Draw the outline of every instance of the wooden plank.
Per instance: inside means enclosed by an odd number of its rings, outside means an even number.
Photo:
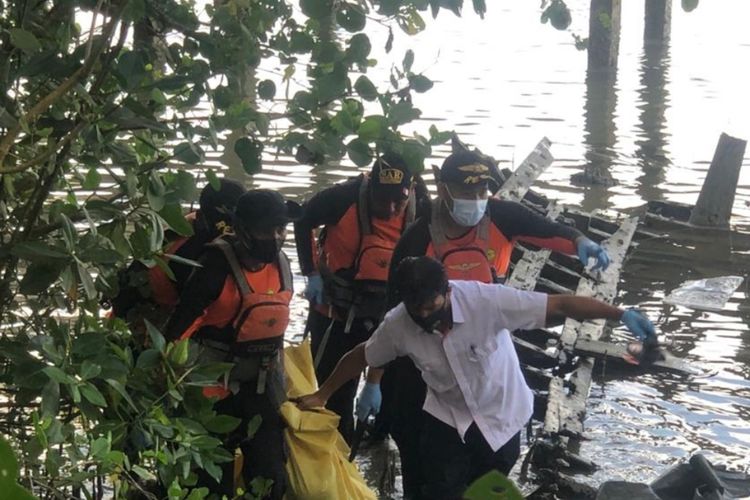
[[[542,249],[534,252],[523,250],[524,253],[522,258],[516,262],[512,273],[505,284],[519,290],[533,291],[540,276],[541,272],[551,253],[549,249]],[[548,206],[548,212],[547,217],[554,220],[560,212],[560,208],[556,203],[552,202]]]
[[[571,375],[570,381],[571,391],[565,391],[563,381],[560,377],[556,377],[550,385],[548,411],[545,420],[544,433],[580,436],[583,431],[583,421],[586,410],[586,401],[590,391],[592,370],[594,363],[593,358],[582,358],[577,368]],[[596,281],[590,277],[582,277],[575,295],[592,297],[610,303],[615,299],[620,271],[637,225],[638,217],[624,220],[613,236],[601,244],[609,253],[611,261],[608,269],[600,274],[600,279]],[[601,337],[606,321],[602,320],[580,322],[567,318],[560,341],[560,350],[572,353],[579,338],[597,340]]]
[[[515,201],[519,201],[523,199],[530,187],[539,176],[551,164],[554,159],[549,150],[551,143],[549,139],[543,137],[532,151],[526,158],[505,182],[495,196],[501,199]]]

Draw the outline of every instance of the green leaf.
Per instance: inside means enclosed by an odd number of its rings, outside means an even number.
[[[11,253],[16,256],[27,260],[42,259],[68,259],[70,255],[61,250],[41,242],[23,242],[13,246],[11,249]]]
[[[262,422],[262,418],[259,414],[255,414],[252,418],[247,425],[246,437],[251,438],[255,435],[260,426]]]
[[[682,9],[686,12],[691,12],[697,8],[699,4],[699,0],[682,0],[681,3]]]
[[[350,158],[356,165],[361,167],[369,164],[373,158],[373,153],[367,142],[360,139],[355,139],[347,144],[347,153]]]
[[[90,449],[90,455],[97,459],[101,459],[105,455],[109,453],[110,449],[110,445],[109,440],[103,437],[100,437],[91,442]]]
[[[196,165],[202,162],[203,152],[200,146],[192,144],[189,142],[183,142],[174,147],[174,155],[176,159],[187,164]]]
[[[96,168],[90,168],[87,173],[82,184],[82,188],[90,190],[95,190],[100,185],[102,177],[99,173]]]
[[[128,393],[124,386],[118,381],[113,379],[106,379],[106,381],[132,408],[137,411],[137,408],[131,397]],[[145,353],[150,351],[155,353],[157,357],[160,355],[158,351],[155,351],[151,349],[151,350],[144,351],[138,359],[140,360]]]
[[[61,224],[61,228],[64,240],[65,240],[66,246],[70,251],[74,251],[77,246],[77,231],[75,227],[69,218],[64,214],[60,214],[59,217]]]
[[[154,348],[155,349],[160,352],[164,352],[164,349],[166,345],[166,341],[164,337],[160,331],[148,320],[144,320],[151,342]]]
[[[351,60],[361,64],[367,64],[367,59],[371,51],[371,44],[368,36],[363,33],[360,33],[353,36],[349,42],[349,46],[347,50],[347,54]]]
[[[258,95],[261,99],[268,100],[272,100],[276,93],[276,87],[275,83],[271,80],[266,79],[260,82],[257,89]]]
[[[377,98],[378,94],[376,87],[368,77],[361,75],[356,81],[354,87],[359,96],[368,101],[373,101]]]
[[[391,126],[397,127],[403,124],[408,123],[420,117],[421,111],[413,107],[410,101],[402,101],[397,103],[390,108],[388,112],[388,120]]]
[[[332,14],[333,2],[332,0],[300,0],[299,4],[300,8],[305,15],[313,19],[321,19]]]
[[[403,61],[402,66],[404,73],[409,73],[411,70],[414,60],[414,52],[410,49],[406,51]]]
[[[64,371],[59,368],[55,366],[48,366],[41,370],[51,379],[59,383],[70,384],[72,380]]]
[[[0,436],[0,484],[4,487],[15,482],[18,476],[19,470],[18,463],[14,451],[4,437]]]
[[[94,378],[100,374],[102,370],[101,366],[88,360],[84,360],[81,366],[80,373],[81,378],[86,380]]]
[[[41,45],[35,35],[28,31],[18,28],[9,29],[12,44],[25,52],[29,53],[37,51],[41,49]]]
[[[338,24],[346,30],[353,33],[360,31],[366,26],[366,19],[364,9],[359,5],[347,3],[343,3],[338,6],[336,14],[336,20]]]
[[[164,206],[164,208],[158,212],[159,214],[164,220],[170,228],[179,234],[185,236],[191,236],[193,233],[193,228],[191,223],[186,220],[182,212],[182,207],[176,203],[172,203]]]
[[[409,78],[409,84],[411,89],[419,93],[423,93],[427,91],[433,87],[433,82],[428,78],[422,75],[410,75]]]
[[[108,405],[104,397],[98,389],[94,385],[90,383],[85,384],[80,386],[80,391],[84,398],[96,406],[105,407]]]
[[[45,385],[42,391],[41,408],[41,415],[44,417],[51,417],[56,415],[59,409],[60,397],[60,383],[56,380],[50,379]]]
[[[41,293],[50,288],[57,280],[65,267],[63,261],[54,260],[50,261],[34,262],[27,268],[21,281],[19,290],[22,294],[29,295],[36,295]]]
[[[246,137],[241,137],[234,143],[234,151],[241,160],[243,168],[247,174],[253,175],[260,172],[262,168],[262,158],[263,144],[257,140]]]
[[[131,469],[142,479],[148,481],[154,481],[157,479],[155,475],[150,472],[142,467],[138,465],[134,464]]]
[[[173,349],[170,353],[169,357],[172,362],[178,366],[182,366],[187,363],[189,350],[189,339],[183,339],[175,341]]]
[[[221,434],[225,434],[236,429],[241,422],[241,419],[227,415],[223,415],[219,414],[205,422],[204,425],[208,431]]]
[[[523,500],[524,496],[512,481],[507,478],[500,472],[494,470],[482,476],[472,483],[463,494],[464,500]]]
[[[367,142],[373,141],[379,139],[387,127],[385,117],[378,115],[373,115],[365,118],[359,127],[357,133],[360,139]]]
[[[213,170],[204,170],[208,182],[215,191],[220,191],[221,187],[220,179]]]
[[[89,299],[93,300],[97,298],[97,293],[95,285],[93,279],[88,271],[81,261],[76,261],[77,269],[80,280],[86,294]]]

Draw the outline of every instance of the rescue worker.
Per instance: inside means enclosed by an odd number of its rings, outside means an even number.
[[[176,305],[181,291],[194,267],[180,260],[170,259],[169,255],[175,255],[182,259],[197,261],[203,253],[205,245],[231,228],[231,218],[238,199],[246,190],[239,182],[221,178],[219,189],[215,190],[210,183],[202,189],[199,199],[199,210],[188,214],[187,218],[191,221],[194,233],[190,236],[180,236],[168,230],[166,237],[167,243],[164,250],[166,263],[174,278],[168,276],[164,269],[157,264],[149,268],[139,261],[135,261],[120,277],[120,289],[117,296],[111,302],[113,315],[127,320],[134,325],[138,325],[143,315],[158,327],[162,327]]]
[[[402,259],[391,280],[403,301],[389,312],[370,339],[346,354],[332,374],[315,393],[299,398],[298,405],[304,409],[322,406],[340,386],[359,374],[367,366],[382,366],[402,355],[412,359],[427,383],[427,396],[423,409],[423,425],[419,445],[419,456],[425,482],[420,499],[460,499],[465,488],[475,480],[493,469],[507,475],[520,454],[520,433],[533,413],[533,394],[526,383],[512,341],[511,330],[543,328],[548,320],[562,318],[619,320],[636,336],[642,339],[655,335],[654,327],[645,315],[634,309],[623,310],[592,298],[521,291],[506,286],[463,280],[449,282],[444,265],[432,258],[424,256]]]
[[[403,258],[410,256],[428,255],[439,259],[445,266],[449,279],[478,281],[486,283],[503,283],[507,273],[514,244],[519,241],[566,254],[576,254],[585,265],[591,257],[597,260],[595,268],[606,268],[609,263],[608,255],[600,246],[587,238],[574,228],[551,221],[515,202],[487,197],[493,166],[489,158],[475,151],[460,150],[446,157],[441,169],[436,172],[437,198],[431,206],[430,215],[419,219],[407,230],[397,244],[391,264],[391,273]],[[383,410],[380,425],[388,429],[398,446],[401,458],[405,495],[409,497],[417,495],[421,482],[417,451],[422,417],[421,409],[426,393],[424,382],[410,358],[403,357],[388,365],[383,383]],[[397,294],[389,294],[389,308],[398,304]]]
[[[283,335],[289,322],[289,304],[293,293],[291,271],[287,257],[281,250],[286,234],[286,225],[301,215],[301,206],[285,200],[278,192],[266,190],[250,190],[238,200],[233,224],[234,234],[223,236],[212,242],[200,260],[201,267],[196,269],[188,280],[174,313],[167,324],[165,334],[168,339],[191,338],[199,352],[199,361],[235,363],[226,383],[203,393],[219,400],[214,404],[216,412],[242,419],[236,434],[229,437],[224,444],[231,454],[238,445],[244,455],[242,475],[247,486],[256,477],[272,480],[272,487],[268,498],[279,499],[284,495],[286,480],[282,420],[277,410],[285,397],[281,359]],[[204,485],[210,485],[212,491],[234,499],[232,462],[223,465],[222,482],[218,485],[208,478],[203,478]],[[260,426],[251,438],[246,437],[248,424],[257,414],[261,417]]]
[[[411,174],[403,158],[388,152],[374,162],[370,172],[320,191],[304,204],[304,216],[295,223],[295,236],[301,271],[307,278],[306,297],[311,303],[306,329],[310,333],[312,353],[316,363],[316,376],[321,383],[331,372],[342,355],[359,343],[367,339],[385,313],[386,284],[392,252],[401,234],[414,218],[423,214],[429,204],[429,196],[422,179]],[[327,408],[340,415],[339,431],[349,443],[353,433],[353,402],[358,383],[353,379],[329,399]],[[359,402],[377,410],[380,393],[377,385],[367,382]],[[313,243],[314,231],[322,226],[317,242]],[[367,378],[375,377],[379,382],[379,375],[372,373]]]

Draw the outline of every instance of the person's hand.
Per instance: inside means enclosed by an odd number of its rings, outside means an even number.
[[[622,314],[621,321],[634,336],[640,340],[644,341],[649,338],[656,338],[656,332],[653,323],[648,319],[644,313],[636,309],[628,309]]]
[[[312,304],[323,304],[323,281],[321,276],[317,273],[312,273],[307,278],[307,283],[304,292],[305,298]]]
[[[369,415],[376,415],[380,409],[382,398],[379,384],[367,382],[360,393],[357,401],[355,413],[359,421],[365,421]]]
[[[307,410],[325,407],[327,401],[320,396],[318,391],[314,393],[310,394],[299,397],[292,400],[299,408],[303,410]]]
[[[577,242],[577,252],[579,259],[585,267],[587,266],[590,258],[596,259],[596,263],[591,270],[595,271],[599,269],[606,270],[609,265],[610,261],[609,257],[605,249],[598,244],[585,237],[581,237]]]

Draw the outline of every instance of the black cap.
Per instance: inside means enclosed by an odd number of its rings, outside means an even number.
[[[262,189],[248,191],[239,198],[235,212],[238,222],[246,229],[250,230],[254,229],[267,230],[279,226],[283,226],[300,218],[302,214],[302,208],[298,203],[284,199],[282,195],[275,191]]]
[[[461,184],[471,186],[486,186],[492,180],[491,173],[491,167],[487,164],[487,160],[481,156],[473,152],[467,151],[461,151],[449,155],[445,160],[440,170],[440,182]]]
[[[245,187],[238,182],[227,179],[219,179],[219,189],[216,191],[210,183],[202,189],[199,200],[200,211],[206,219],[209,224],[213,226],[221,221],[231,224],[231,218],[239,199],[246,191]]]
[[[375,160],[371,172],[371,184],[374,192],[378,195],[394,199],[400,199],[408,197],[413,176],[403,159],[398,155],[394,153],[387,153]]]

